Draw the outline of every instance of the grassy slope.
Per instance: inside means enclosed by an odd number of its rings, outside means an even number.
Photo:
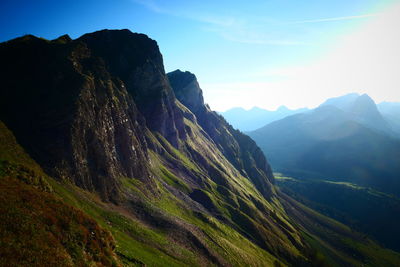
[[[148,225],[131,214],[126,207],[101,202],[97,195],[83,190],[73,185],[57,181],[45,175],[41,169],[17,144],[11,133],[1,123],[1,181],[2,235],[1,243],[8,246],[1,246],[4,263],[35,264],[61,265],[82,264],[88,262],[79,255],[79,247],[74,247],[74,243],[80,243],[80,237],[91,239],[80,232],[82,227],[79,223],[87,224],[86,219],[91,223],[88,233],[99,231],[110,238],[110,244],[101,244],[107,257],[100,259],[103,264],[110,265],[106,260],[113,256],[110,246],[114,246],[114,240],[101,229],[109,229],[116,241],[115,251],[123,265],[141,266],[145,264],[151,266],[212,265],[212,261],[187,244],[182,244],[167,232]],[[162,165],[156,165],[160,168],[153,170],[162,179],[159,183],[160,195],[156,198],[148,198],[144,193],[145,189],[139,180],[121,178],[128,194],[134,194],[144,198],[145,208],[150,213],[161,213],[170,218],[191,224],[202,233],[205,244],[215,254],[220,255],[220,263],[224,264],[260,266],[271,265],[278,260],[269,253],[255,245],[232,228],[219,222],[211,216],[197,214],[184,208],[184,203],[165,190],[161,184],[163,179],[182,190],[189,190],[182,182]],[[87,245],[86,252],[95,259],[95,253],[90,251],[91,247]],[[20,223],[18,228],[13,227],[16,221]],[[17,237],[19,242],[10,242]],[[69,236],[73,236],[70,240],[63,240]],[[190,164],[187,158],[182,161]],[[183,155],[174,154],[182,159]],[[87,217],[87,215],[94,219],[97,223]],[[65,232],[62,227],[68,228]]]
[[[31,160],[15,142],[10,132],[1,124],[2,144],[0,157],[2,161],[1,175],[2,207],[5,211],[1,213],[2,219],[2,242],[10,245],[0,246],[3,250],[9,249],[5,262],[23,262],[22,259],[34,259],[38,263],[46,262],[50,265],[56,261],[68,265],[93,261],[109,265],[113,262],[117,264],[112,251],[114,244],[106,230],[112,233],[115,240],[115,250],[120,262],[128,266],[174,266],[191,265],[196,266],[217,264],[240,266],[262,266],[285,265],[284,260],[277,258],[277,249],[288,246],[284,251],[291,251],[293,258],[301,253],[287,237],[300,239],[300,235],[316,249],[314,254],[306,255],[318,263],[338,263],[337,252],[345,262],[359,263],[345,251],[336,252],[335,241],[326,238],[326,226],[316,230],[305,227],[301,224],[295,228],[289,222],[289,216],[299,222],[306,220],[311,225],[322,217],[302,206],[301,218],[285,212],[288,205],[296,205],[286,199],[283,207],[276,198],[271,203],[265,200],[248,180],[235,173],[231,174],[235,179],[230,188],[225,188],[204,177],[209,187],[203,190],[215,207],[215,214],[200,207],[198,210],[187,206],[191,202],[181,199],[177,191],[188,192],[192,190],[190,184],[179,174],[179,165],[172,166],[171,161],[176,160],[187,170],[201,176],[200,167],[183,153],[173,148],[160,137],[150,136],[169,154],[162,157],[152,152],[152,163],[153,173],[158,185],[158,193],[154,195],[146,193],[146,186],[136,179],[121,178],[127,202],[120,206],[102,202],[96,194],[85,191],[73,185],[56,181],[44,174],[38,165]],[[387,259],[388,267],[395,256],[375,246],[352,240],[353,236],[344,235],[341,227],[330,230],[343,240],[339,247],[346,243],[354,251],[364,256],[373,253],[372,259]],[[84,243],[83,248],[74,246],[81,240],[89,240],[92,229],[107,242],[98,246]],[[266,236],[275,236],[270,243],[278,242],[263,249],[252,235],[259,232]],[[187,143],[195,149],[209,149],[201,138],[193,138]],[[283,226],[293,234],[286,235],[279,229],[265,227],[269,223]],[[213,156],[221,165],[230,165],[215,150]],[[20,222],[22,227],[12,230],[13,223],[9,220]],[[22,240],[18,244],[10,242],[18,234]],[[138,216],[143,213],[155,216],[151,220]],[[181,227],[178,232],[168,227],[168,222],[173,222],[172,227]],[[17,166],[15,173],[11,173],[8,166]],[[27,175],[17,168],[21,167],[26,168]],[[51,246],[46,246],[48,240],[54,240]],[[187,237],[186,228],[194,235]],[[195,133],[198,129],[193,125],[189,125]],[[269,217],[267,221],[260,221],[262,217]],[[21,256],[15,257],[15,251],[19,251]],[[27,241],[26,237],[33,235],[33,239]],[[224,223],[216,218],[224,217]],[[104,251],[96,251],[97,246]],[[27,233],[19,231],[26,228]],[[225,172],[234,172],[233,168]],[[17,211],[10,217],[11,211]]]
[[[96,222],[81,211],[66,204],[52,193],[52,187],[48,184],[48,179],[41,169],[23,150],[16,142],[11,132],[0,121],[0,253],[1,257],[0,266],[88,266],[92,264],[102,266],[119,265],[113,250],[115,242],[109,232],[100,227]]]

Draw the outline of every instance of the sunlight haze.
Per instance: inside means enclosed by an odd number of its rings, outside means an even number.
[[[311,107],[316,107],[329,97],[338,96],[353,92],[367,93],[378,103],[384,101],[400,101],[400,55],[399,51],[400,43],[400,33],[397,28],[400,24],[400,4],[388,8],[381,13],[375,15],[355,30],[338,37],[335,44],[318,59],[303,65],[293,65],[282,68],[269,68],[254,75],[258,78],[265,78],[265,82],[207,83],[203,85],[206,99],[214,109],[222,111],[234,107],[243,107],[248,109],[254,106],[262,107],[273,110],[284,104],[290,108]]]

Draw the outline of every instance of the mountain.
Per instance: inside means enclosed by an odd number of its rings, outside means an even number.
[[[323,103],[319,106],[334,106],[342,110],[349,110],[353,104],[359,97],[360,95],[357,93],[352,93],[341,96],[327,99],[324,103]]]
[[[277,110],[271,111],[255,107],[249,110],[244,109],[239,107],[230,109],[224,112],[219,112],[233,127],[238,129],[242,131],[252,131],[257,129],[267,124],[285,117],[291,115],[308,111],[308,109],[304,108],[293,110],[291,110],[284,106],[280,106]]]
[[[346,112],[348,116],[348,120],[355,121],[369,128],[389,134],[395,135],[393,130],[391,126],[385,119],[379,111],[377,106],[373,100],[366,94],[360,95],[354,93],[338,97],[329,99],[320,106],[333,106],[338,108]]]
[[[320,265],[374,266],[379,265],[395,266],[400,260],[400,255],[382,247],[373,241],[343,225],[308,208],[276,189],[271,167],[260,149],[252,139],[231,127],[224,119],[204,104],[202,92],[194,74],[177,70],[169,74],[165,73],[162,57],[156,42],[145,35],[133,33],[128,30],[101,30],[73,40],[66,35],[51,41],[29,35],[0,44],[0,76],[2,83],[0,94],[0,177],[2,196],[0,204],[0,254],[4,265],[34,266],[53,265],[64,266],[89,265],[108,266],[213,266],[301,266]]]
[[[387,122],[388,122],[394,131],[398,134],[400,133],[400,103],[392,102],[383,102],[377,105],[378,109]]]
[[[379,190],[393,194],[400,194],[400,183],[398,177],[400,170],[400,141],[385,132],[391,130],[386,128],[387,124],[376,110],[369,97],[365,95],[356,97],[350,95],[343,98],[345,102],[338,99],[329,100],[313,111],[303,114],[294,115],[272,123],[248,134],[254,139],[264,152],[276,171],[278,171],[295,176],[308,177],[320,177],[327,179],[345,181],[359,184],[363,186],[372,186]],[[350,105],[348,99],[352,100]]]

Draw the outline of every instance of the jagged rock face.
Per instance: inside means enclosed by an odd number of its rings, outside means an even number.
[[[138,110],[126,87],[134,81],[123,80],[129,72],[124,69],[124,63],[118,64],[108,60],[109,50],[96,50],[95,45],[102,46],[94,42],[85,43],[85,39],[90,39],[90,35],[74,41],[64,37],[51,42],[31,36],[26,36],[0,45],[0,54],[2,58],[1,71],[2,88],[1,93],[1,118],[15,133],[20,143],[24,145],[37,161],[46,168],[48,172],[56,177],[70,179],[75,183],[85,189],[98,191],[105,200],[118,201],[119,195],[118,178],[123,176],[147,179],[147,147],[144,134],[145,120]],[[171,138],[175,135],[170,133],[174,128],[174,121],[168,118],[172,111],[163,117],[159,118],[160,132]],[[122,34],[124,38],[145,39],[145,37],[123,31],[116,34]],[[162,64],[161,57],[150,53],[158,64]],[[157,103],[164,108],[163,104],[169,100],[165,97]],[[142,61],[138,60],[136,68],[148,61],[145,57]],[[153,45],[152,50],[158,51],[155,41],[147,41]],[[99,43],[108,41],[100,38]],[[155,118],[147,114],[148,119]],[[93,52],[89,47],[94,45]],[[100,55],[104,51],[104,58]]]
[[[216,144],[233,166],[239,170],[241,174],[250,179],[255,184],[257,188],[265,197],[270,198],[272,193],[272,184],[274,180],[271,168],[265,158],[262,152],[251,138],[234,129],[227,123],[223,117],[210,110],[208,106],[204,104],[203,96],[195,75],[189,72],[184,72],[177,70],[168,74],[168,78],[178,100],[191,110],[195,115],[199,124]]]
[[[147,172],[146,166],[147,154],[147,148],[144,136],[144,120],[139,113],[121,82],[114,83],[109,80],[100,80],[94,79],[86,84],[77,102],[77,111],[71,130],[71,144],[72,148],[71,171],[62,175],[68,177],[71,173],[73,177],[80,177],[77,184],[82,187],[99,191],[103,196],[117,201],[118,193],[118,177],[137,177],[146,180]],[[61,166],[60,170],[65,171],[65,167]],[[95,91],[102,91],[96,95]]]
[[[178,140],[185,137],[182,112],[177,107],[174,102],[175,99],[174,94],[167,81],[163,64],[162,56],[155,41],[142,34],[132,34],[129,30],[113,31],[105,30],[85,35],[76,40],[85,43],[91,52],[91,56],[101,58],[104,62],[107,70],[112,76],[120,78],[124,83],[128,91],[133,98],[141,113],[145,116],[147,124],[150,130],[159,132],[176,147],[178,146]]]

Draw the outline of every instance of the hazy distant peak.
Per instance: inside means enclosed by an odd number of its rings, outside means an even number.
[[[363,94],[356,99],[362,99],[366,100],[371,101],[374,103],[375,103],[373,100],[368,94],[365,93]]]
[[[375,103],[372,98],[367,95],[368,94],[364,94],[355,99],[355,100],[352,104],[347,111],[348,111],[358,116],[363,117],[367,117],[377,119],[377,118],[382,119],[380,114]]]
[[[249,111],[266,111],[266,110],[256,106],[252,107]]]
[[[319,106],[310,112],[318,112],[322,111],[324,112],[328,111],[332,111],[336,112],[339,111],[343,112],[344,111],[339,108],[333,105],[321,105]]]
[[[246,112],[246,110],[242,107],[235,107],[231,108],[225,111],[226,112],[234,112],[238,111],[242,112]]]
[[[278,107],[277,110],[278,111],[289,111],[289,109],[284,105],[282,105]]]
[[[354,107],[371,108],[376,109],[376,105],[372,98],[369,95],[365,94],[364,94],[355,99],[355,100],[353,104],[353,109]]]
[[[327,99],[325,102],[320,105],[321,106],[331,105],[344,110],[348,109],[360,95],[357,93],[352,93],[341,96]]]

